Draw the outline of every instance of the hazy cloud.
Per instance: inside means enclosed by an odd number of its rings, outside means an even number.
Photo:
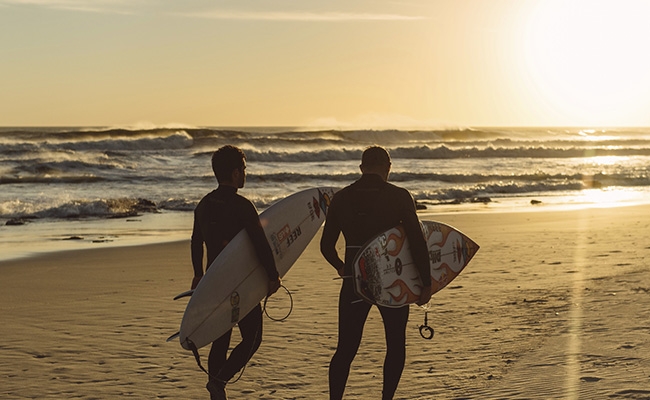
[[[129,13],[129,9],[134,2],[130,2],[125,0],[0,0],[0,5],[13,5],[32,6],[63,10],[87,12],[108,13]]]
[[[180,11],[176,12],[170,11],[171,14],[185,17],[220,20],[256,21],[337,22],[372,21],[409,21],[426,19],[422,16],[387,13],[300,11],[253,11],[221,10],[194,11]],[[135,12],[136,7],[148,4],[153,5],[160,11],[163,4],[159,2],[147,0],[0,0],[0,6],[27,6],[63,10],[90,12],[129,14]],[[175,3],[171,8],[187,8],[187,4]]]
[[[178,14],[187,17],[224,20],[277,21],[299,21],[332,22],[365,21],[404,21],[425,19],[425,17],[394,14],[357,13],[339,12],[329,12],[289,11],[285,12],[281,11],[252,12],[213,10],[201,12],[185,13]]]
[[[457,126],[445,121],[435,120],[427,120],[419,119],[404,115],[394,114],[365,113],[348,119],[342,119],[334,117],[323,117],[301,122],[301,126],[317,129],[399,129],[444,129]]]

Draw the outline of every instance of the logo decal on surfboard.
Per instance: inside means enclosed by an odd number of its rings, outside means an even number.
[[[319,202],[320,208],[323,212],[325,216],[326,214],[331,202],[331,199],[328,193],[323,193],[319,188],[318,192],[319,196]],[[320,219],[320,215],[319,213],[319,217]]]
[[[316,215],[316,217],[320,219],[321,210],[319,204],[319,203],[316,198],[312,198],[312,203],[314,211]]]
[[[321,213],[324,217],[327,213],[331,202],[331,198],[328,193],[324,193],[320,190],[318,190],[318,199],[314,196],[311,201],[307,204],[312,222],[315,219],[321,219]]]
[[[239,321],[239,312],[240,310],[239,305],[240,301],[240,297],[238,292],[235,291],[231,294],[230,299],[230,303],[232,307],[231,312],[231,323],[235,323]]]
[[[287,237],[291,235],[291,230],[290,226],[286,223],[277,233],[277,238],[279,242],[281,242],[285,241]]]
[[[397,258],[395,261],[395,265],[394,270],[395,268],[395,273],[399,276],[401,275],[402,271],[402,262],[400,258]]]
[[[280,255],[283,242],[286,246],[288,249],[298,238],[302,233],[301,227],[297,226],[293,231],[289,225],[287,224],[281,228],[272,238],[274,249],[277,255]]]

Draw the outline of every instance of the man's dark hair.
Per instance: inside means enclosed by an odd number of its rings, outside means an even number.
[[[391,165],[390,156],[387,150],[380,146],[373,146],[366,148],[362,154],[361,164],[365,167],[390,166]]]
[[[229,181],[231,178],[234,170],[243,168],[246,157],[244,153],[240,148],[230,145],[225,145],[214,152],[212,156],[212,168],[219,183]]]

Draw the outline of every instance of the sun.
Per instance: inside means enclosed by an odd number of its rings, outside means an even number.
[[[606,125],[616,121],[623,123],[626,118],[639,112],[650,89],[650,26],[646,19],[650,12],[650,1],[644,0],[540,0],[533,5],[523,23],[521,36],[526,70],[536,92],[549,107],[586,125]]]

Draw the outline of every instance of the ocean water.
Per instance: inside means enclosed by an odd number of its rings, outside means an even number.
[[[650,202],[650,128],[631,129],[489,128],[443,130],[312,130],[297,128],[208,128],[166,127],[142,129],[86,128],[0,128],[0,259],[25,256],[35,252],[144,243],[189,238],[193,209],[202,196],[217,186],[210,165],[210,154],[221,145],[232,144],[243,148],[247,156],[247,184],[240,192],[253,201],[261,211],[277,200],[302,189],[317,186],[344,186],[358,178],[360,154],[367,146],[375,144],[388,148],[394,161],[390,181],[411,190],[421,209],[431,212],[484,212],[544,210],[554,208],[604,206]]]

